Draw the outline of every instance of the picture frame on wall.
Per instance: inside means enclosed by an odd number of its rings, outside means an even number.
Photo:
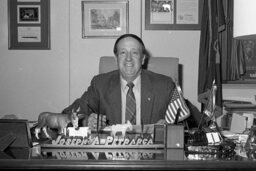
[[[203,0],[145,0],[145,29],[148,30],[200,30],[201,26],[201,20],[203,4]]]
[[[50,0],[8,0],[8,50],[49,50],[50,48]]]
[[[239,46],[237,46],[238,50],[239,51],[244,53],[239,53],[238,56],[240,59],[244,59],[244,65],[245,69],[244,73],[241,77],[241,79],[237,81],[233,81],[233,84],[234,83],[238,82],[239,83],[249,84],[252,83],[256,84],[256,40],[250,39],[252,40],[239,40],[239,43],[236,44],[242,44]],[[230,84],[232,81],[229,81]]]
[[[82,11],[82,38],[106,38],[117,37],[123,34],[128,33],[128,1],[126,0],[107,0],[103,1],[81,1]]]

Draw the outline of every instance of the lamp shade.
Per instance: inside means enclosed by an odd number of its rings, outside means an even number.
[[[233,37],[236,39],[247,40],[252,39],[256,39],[256,0],[234,0],[234,15],[233,22],[234,20],[233,27]]]

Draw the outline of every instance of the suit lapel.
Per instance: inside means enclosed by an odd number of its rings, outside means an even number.
[[[147,74],[144,74],[146,73],[142,71],[141,78],[141,118],[142,124],[146,124],[150,123],[151,118],[152,114],[152,110],[154,101],[154,94],[152,92],[152,88],[151,83],[149,79]]]
[[[113,114],[112,112],[111,117],[114,117],[110,120],[114,120],[115,123],[121,123],[121,90],[120,79],[119,72],[116,72],[118,73],[114,75],[110,81],[111,81],[109,92],[110,101],[110,105],[112,108]]]

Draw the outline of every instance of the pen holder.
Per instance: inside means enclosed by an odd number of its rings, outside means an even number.
[[[179,148],[183,149],[184,147],[184,126],[182,125],[166,125],[166,148]]]
[[[154,143],[159,144],[164,144],[165,142],[165,129],[166,131],[165,125],[154,125]]]

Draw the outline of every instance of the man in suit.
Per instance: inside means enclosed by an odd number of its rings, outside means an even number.
[[[117,39],[114,46],[114,52],[116,59],[118,70],[113,71],[95,76],[92,80],[90,85],[81,97],[76,100],[61,113],[70,113],[73,109],[77,109],[80,107],[80,113],[84,114],[85,118],[81,120],[81,126],[88,126],[95,129],[97,125],[97,118],[99,115],[100,126],[125,123],[127,122],[125,115],[126,105],[126,94],[129,88],[125,85],[130,82],[134,83],[133,91],[136,103],[136,108],[135,123],[136,125],[147,124],[164,123],[165,113],[173,91],[175,84],[172,79],[172,78],[143,69],[142,66],[145,62],[146,58],[146,50],[143,41],[137,36],[133,34],[124,34]]]

